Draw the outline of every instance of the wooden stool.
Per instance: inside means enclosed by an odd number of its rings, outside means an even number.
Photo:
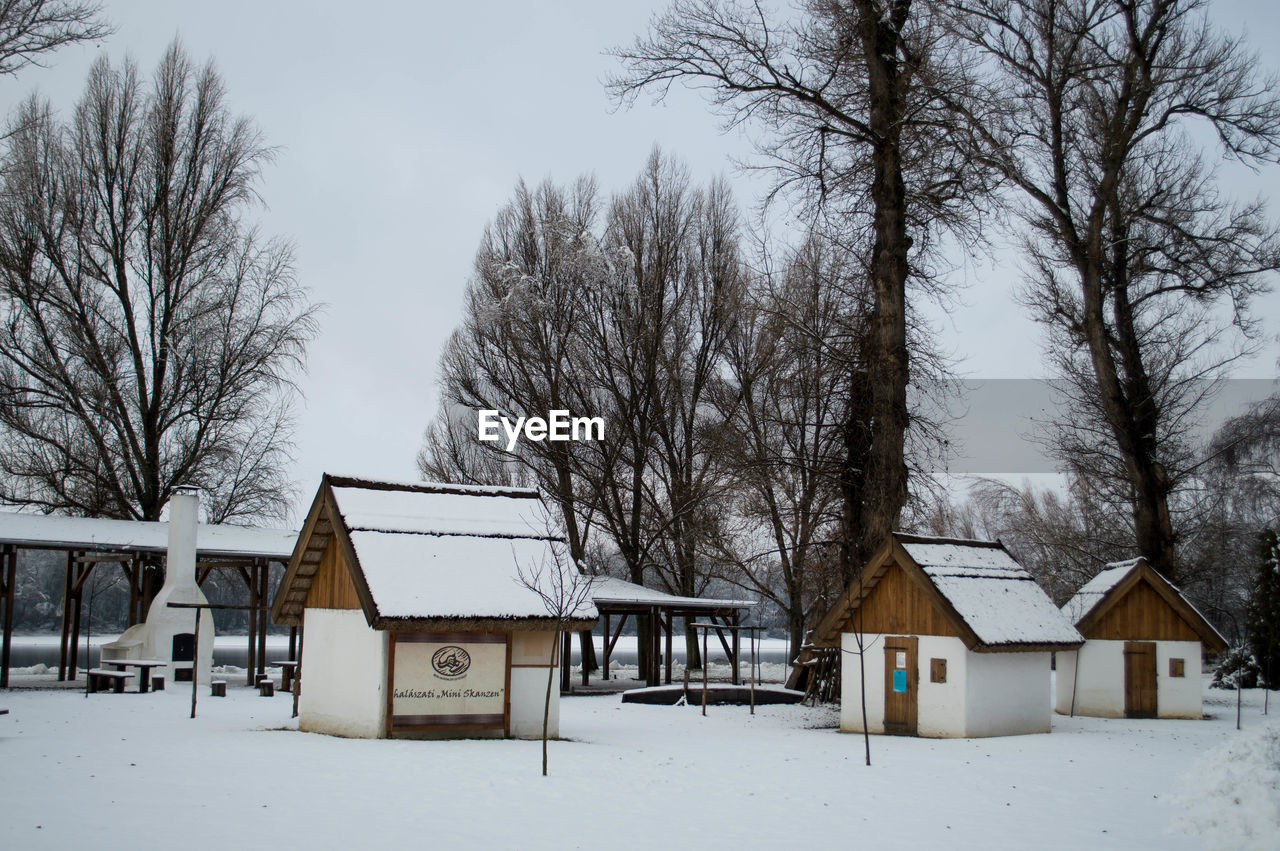
[[[222,680],[212,680],[210,684],[211,686],[211,696],[218,697],[226,697],[226,681]]]
[[[274,696],[274,683],[268,676],[264,675],[258,680],[258,687],[260,692],[260,696],[270,697]]]
[[[164,675],[153,675],[151,678],[151,689],[155,691],[164,690],[165,686]]]

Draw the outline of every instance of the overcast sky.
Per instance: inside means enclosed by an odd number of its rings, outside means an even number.
[[[683,159],[700,183],[722,173],[733,181],[744,207],[753,203],[761,184],[735,173],[729,158],[749,156],[749,145],[741,136],[720,134],[718,121],[694,92],[677,91],[661,106],[642,101],[630,110],[613,110],[600,83],[615,65],[602,51],[634,37],[666,2],[366,2],[362,3],[108,0],[106,11],[118,30],[101,45],[70,48],[53,55],[51,67],[25,70],[16,81],[0,81],[0,103],[7,110],[34,88],[66,114],[78,98],[90,64],[103,51],[116,63],[128,53],[148,75],[169,42],[179,36],[196,62],[212,57],[226,82],[230,107],[253,118],[281,154],[262,179],[264,230],[296,241],[299,278],[326,307],[296,411],[296,514],[301,518],[323,471],[403,479],[415,478],[414,458],[436,403],[435,366],[441,346],[461,316],[461,297],[482,230],[520,180],[567,179],[592,171],[607,194],[631,182],[654,144]],[[1017,279],[1014,255],[1001,255],[995,263],[959,270],[960,303],[932,312],[944,347],[959,358],[959,371],[972,378],[1032,378],[1043,374],[1038,332],[1009,298]],[[1214,13],[1229,31],[1243,31],[1267,68],[1280,68],[1280,19],[1271,0],[1215,0]],[[1241,378],[1274,378],[1279,355],[1280,297],[1259,304],[1270,334],[1265,353],[1237,373]],[[1280,168],[1249,176],[1236,169],[1226,173],[1236,190],[1275,197]],[[1016,433],[1027,426],[988,411],[983,426],[967,430],[979,442],[1002,422]],[[996,462],[976,460],[969,468],[988,469]]]

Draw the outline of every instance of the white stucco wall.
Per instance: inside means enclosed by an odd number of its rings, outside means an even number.
[[[919,635],[917,655],[917,734],[926,737],[976,737],[1049,732],[1051,726],[1050,661],[1049,653],[973,653],[957,638]],[[842,680],[841,731],[863,732],[858,647],[854,633],[842,634]],[[884,636],[868,635],[862,637],[866,647],[867,727],[871,733],[884,733]],[[931,659],[947,659],[947,683],[931,683]]]
[[[299,730],[351,737],[381,737],[385,731],[388,634],[368,627],[363,611],[307,608],[305,612],[304,646],[302,659],[304,674],[299,703]]]
[[[1201,668],[1202,648],[1198,641],[1159,641],[1157,645],[1157,717],[1199,719],[1203,717]],[[1171,657],[1184,659],[1184,677],[1178,678],[1169,676]]]
[[[1089,640],[1078,651],[1059,653],[1056,683],[1056,710],[1062,714],[1071,714],[1072,700],[1074,690],[1074,713],[1081,716],[1124,718],[1124,698],[1123,641]]]
[[[963,737],[966,733],[966,692],[968,651],[962,640],[952,637],[918,636],[917,668],[918,697],[917,712],[917,734],[926,737]],[[931,683],[931,661],[934,657],[947,660],[946,683]]]
[[[1058,659],[1056,711],[1061,714],[1071,714],[1073,687],[1075,696],[1074,712],[1078,715],[1118,718],[1125,717],[1124,690],[1124,641],[1092,639],[1086,642],[1079,652],[1079,672],[1076,671],[1076,653],[1059,653]],[[1157,641],[1156,646],[1157,717],[1200,719],[1202,715],[1201,673],[1201,645],[1197,642],[1175,641]],[[1169,677],[1169,661],[1172,657],[1185,659],[1185,676],[1181,678]]]
[[[967,653],[965,683],[965,736],[972,737],[1048,733],[1051,729],[1051,690],[1050,654],[1046,652],[971,653]]]
[[[844,732],[863,732],[862,707],[860,689],[861,680],[857,636],[853,633],[842,633],[841,704],[840,730]],[[872,733],[884,733],[884,648],[883,637],[878,635],[863,635],[865,644],[866,706],[867,730]]]

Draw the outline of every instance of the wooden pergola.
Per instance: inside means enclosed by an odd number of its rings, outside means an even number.
[[[665,683],[672,683],[674,620],[680,617],[690,624],[696,619],[704,619],[714,629],[733,668],[733,683],[739,683],[738,662],[740,654],[739,630],[730,628],[740,626],[742,610],[754,607],[756,601],[677,596],[612,577],[601,576],[592,578],[592,598],[603,622],[604,646],[601,677],[608,680],[610,656],[629,617],[647,624],[648,647],[647,662],[642,674],[647,686],[661,685],[665,668]],[[562,688],[567,691],[569,684],[569,668],[567,664],[562,667]],[[582,675],[584,685],[588,684],[588,674],[584,665]]]
[[[76,679],[84,587],[98,564],[119,565],[129,586],[128,626],[144,621],[143,603],[152,595],[146,566],[163,564],[167,552],[168,524],[164,522],[134,521],[0,512],[0,600],[3,604],[2,635],[0,642],[0,688],[8,687],[17,573],[17,552],[24,549],[66,552],[58,680]],[[197,530],[197,583],[203,584],[215,570],[229,571],[241,578],[249,591],[248,684],[253,684],[266,667],[266,636],[270,603],[268,598],[270,569],[277,566],[283,571],[298,536],[294,531],[207,524],[200,524]],[[290,631],[290,658],[296,646],[296,631]]]

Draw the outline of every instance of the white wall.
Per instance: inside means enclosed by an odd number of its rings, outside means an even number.
[[[966,692],[968,651],[962,640],[953,637],[919,636],[917,662],[918,703],[917,708],[917,735],[928,737],[963,737],[966,733]],[[934,657],[945,659],[947,663],[946,683],[931,683],[931,661]]]
[[[1175,718],[1198,719],[1203,718],[1201,669],[1202,649],[1200,642],[1188,641],[1159,641],[1157,645],[1157,700],[1158,718]],[[1184,678],[1169,677],[1169,661],[1172,657],[1184,659]]]
[[[555,636],[554,632],[514,632],[512,636],[510,698],[510,733],[513,738],[541,739],[543,715],[547,691],[548,673],[547,664]],[[560,668],[558,664],[554,667],[548,723],[548,735],[556,738],[559,734]]]
[[[375,738],[385,734],[388,634],[369,627],[361,610],[346,610],[307,608],[305,612],[304,643],[302,661],[304,674],[299,703],[299,730],[342,736]]]
[[[1076,653],[1059,653],[1058,659],[1056,711],[1061,714],[1070,714],[1072,710],[1072,689],[1075,689],[1075,715],[1118,718],[1125,717],[1124,690],[1124,640],[1087,640],[1079,652],[1079,672],[1076,671]],[[1201,673],[1201,645],[1197,642],[1157,641],[1156,645],[1157,717],[1200,719],[1202,715]],[[1169,658],[1182,658],[1185,662],[1185,678],[1169,677]]]
[[[917,655],[917,734],[926,737],[975,737],[1050,732],[1051,724],[1049,653],[973,653],[957,638],[919,635]],[[841,731],[863,732],[858,647],[854,633],[843,633],[842,638],[842,676]],[[871,733],[884,733],[884,636],[865,634],[867,696],[866,701],[867,727]],[[947,683],[931,683],[931,659],[947,659]]]
[[[1062,714],[1070,714],[1072,710],[1072,698],[1074,689],[1074,711],[1077,715],[1124,718],[1124,683],[1123,641],[1105,640],[1089,640],[1075,653],[1059,653],[1056,686],[1056,710]]]
[[[846,632],[841,635],[842,648],[841,691],[841,712],[840,729],[844,732],[863,732],[860,686],[859,650],[855,633]],[[865,648],[866,702],[867,729],[872,733],[884,733],[884,648],[883,637],[878,635],[864,635]]]
[[[1047,733],[1051,731],[1051,713],[1050,654],[1046,652],[1023,652],[981,653],[971,652],[967,654],[965,686],[966,714],[965,735],[969,737]]]

